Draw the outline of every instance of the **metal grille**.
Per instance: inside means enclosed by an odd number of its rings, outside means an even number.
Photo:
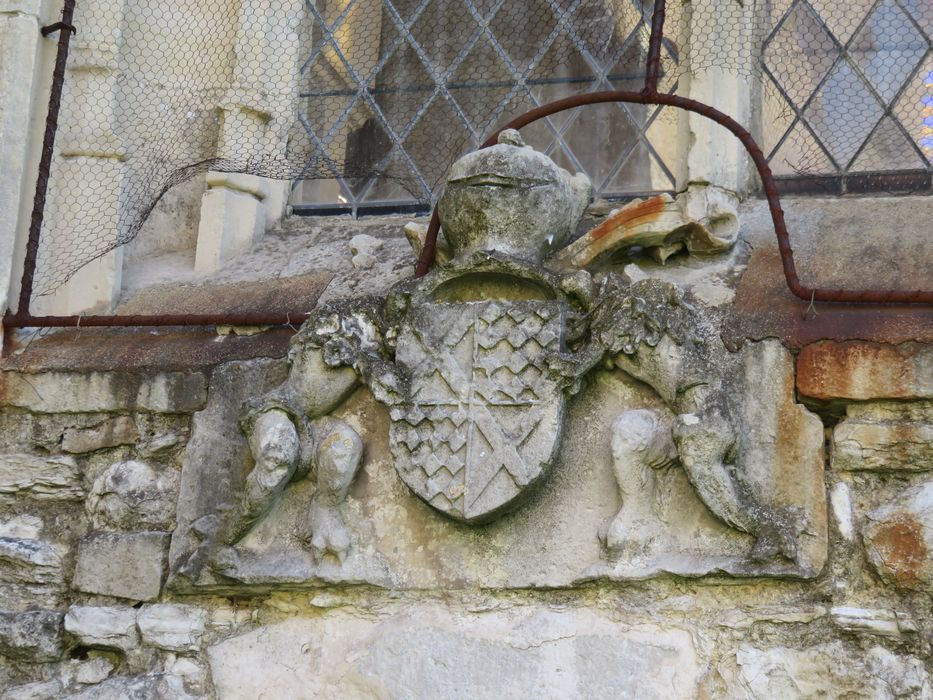
[[[303,105],[300,120],[309,140],[334,163],[331,179],[300,182],[294,200],[299,206],[342,204],[350,208],[381,203],[431,202],[452,157],[431,147],[432,138],[465,152],[478,146],[497,125],[546,102],[580,92],[616,89],[639,89],[643,83],[653,1],[621,0],[606,3],[587,0],[530,0],[520,3],[495,0],[331,0],[305,4],[313,25],[312,44],[302,65]],[[673,189],[672,154],[661,154],[655,144],[666,142],[659,132],[673,128],[672,120],[659,119],[662,109],[635,105],[612,104],[556,115],[529,129],[525,139],[568,169],[588,173],[600,195],[611,197]],[[677,46],[666,40],[662,57],[666,75],[673,75],[677,60]],[[346,177],[347,173],[372,173],[366,177]],[[672,77],[661,88],[674,88]]]
[[[929,174],[933,148],[933,6],[930,0],[855,0],[847,3],[836,0],[779,0],[773,3],[771,18],[773,28],[763,45],[764,115],[764,146],[775,174],[823,184],[827,191],[881,190],[929,187]]]

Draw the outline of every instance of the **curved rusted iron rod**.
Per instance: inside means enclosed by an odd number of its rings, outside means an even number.
[[[806,301],[822,301],[868,303],[933,303],[933,291],[864,290],[827,289],[810,287],[801,283],[795,267],[794,257],[775,179],[765,156],[748,130],[726,114],[713,107],[689,98],[644,90],[640,92],[626,91],[604,91],[573,96],[545,104],[510,121],[484,142],[480,148],[486,148],[495,144],[499,133],[506,129],[519,129],[537,120],[565,110],[598,103],[619,102],[649,105],[668,106],[696,113],[711,120],[724,127],[740,140],[754,162],[762,181],[774,226],[787,286],[794,295]],[[440,225],[436,206],[428,230],[424,247],[416,268],[416,276],[424,276],[433,262]]]

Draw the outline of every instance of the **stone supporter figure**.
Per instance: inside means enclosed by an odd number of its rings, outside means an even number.
[[[241,428],[246,435],[255,463],[247,478],[237,514],[229,531],[231,544],[241,539],[278,499],[288,484],[306,477],[313,472],[316,488],[309,506],[306,531],[311,552],[317,561],[330,553],[342,563],[349,549],[350,541],[340,509],[360,465],[363,453],[363,444],[358,434],[344,421],[328,416],[358,385],[355,373],[348,368],[330,368],[323,362],[320,349],[300,343],[292,343],[289,355],[289,376],[283,385],[248,405],[241,421]]]

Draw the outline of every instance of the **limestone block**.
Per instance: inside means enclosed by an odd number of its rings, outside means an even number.
[[[58,585],[63,584],[62,563],[60,555],[49,543],[39,540],[1,537],[0,542],[0,582],[7,583]]]
[[[204,632],[207,615],[203,609],[189,605],[166,604],[144,605],[138,613],[137,622],[144,643],[170,651],[193,652],[198,650]]]
[[[178,676],[166,673],[152,673],[138,676],[110,678],[77,693],[64,696],[67,700],[117,700],[159,698],[163,698],[175,700],[193,700],[192,696],[186,692],[183,682]]]
[[[852,404],[847,409],[847,417],[834,428],[833,435],[832,466],[836,469],[853,471],[866,470],[877,470],[926,471],[933,470],[933,403],[920,402],[908,404]]]
[[[0,454],[0,494],[15,494],[42,500],[71,500],[80,499],[84,494],[80,474],[75,460],[68,456],[42,457],[24,454]]]
[[[139,439],[139,432],[134,419],[130,416],[118,416],[88,428],[69,428],[64,431],[62,443],[62,451],[77,454],[86,453],[105,448],[135,444]]]
[[[871,700],[903,698],[929,698],[930,678],[921,661],[913,656],[897,655],[877,645],[866,652],[853,652],[838,641],[828,643],[801,649],[777,647],[767,649],[744,645],[717,664],[704,683],[703,697],[726,697],[737,700],[782,700],[789,698],[833,697]]]
[[[13,687],[8,689],[0,695],[0,700],[51,700],[61,698],[64,690],[61,683],[58,679],[49,681],[30,683]]]
[[[830,615],[836,625],[841,629],[850,632],[870,634],[895,638],[900,638],[904,633],[917,632],[917,625],[908,614],[884,609],[871,609],[843,606],[830,609]]]
[[[904,491],[886,504],[868,513],[862,531],[862,535],[869,561],[883,581],[899,587],[924,590],[933,590],[933,500],[933,480]]]
[[[6,371],[0,374],[0,405],[23,408],[35,413],[82,413],[128,411],[138,410],[159,413],[184,413],[198,410],[206,399],[206,377],[199,372],[164,372],[147,375],[139,372],[46,372],[25,375],[15,371]]]
[[[98,532],[90,534],[80,541],[75,572],[72,586],[79,591],[140,601],[154,600],[159,595],[164,578],[169,536],[162,532],[144,532],[123,534]]]
[[[204,273],[218,270],[223,263],[248,251],[263,235],[267,217],[263,201],[268,194],[268,186],[265,179],[250,175],[219,173],[209,173],[207,177],[208,190],[202,198],[201,211],[195,260],[195,271]]]
[[[20,515],[0,522],[0,538],[29,539],[39,539],[44,525],[42,519],[31,515]]]
[[[68,611],[64,619],[65,630],[76,637],[82,646],[120,649],[124,651],[138,647],[139,635],[136,626],[136,610],[130,607],[114,607],[74,605]]]
[[[555,610],[543,605],[475,614],[424,604],[375,619],[336,609],[316,618],[294,618],[232,638],[210,647],[208,655],[218,698],[225,700],[261,697],[333,697],[442,698],[453,700],[633,697],[641,700],[694,697],[700,667],[690,633],[673,627],[621,624],[588,609]]]
[[[86,502],[87,510],[95,527],[99,529],[154,530],[171,531],[174,527],[174,514],[179,478],[178,472],[170,467],[158,470],[143,462],[131,460],[112,464],[95,479]]]
[[[114,669],[114,664],[104,658],[98,657],[85,662],[79,663],[73,672],[73,678],[75,683],[86,685],[98,684],[107,679]]]
[[[804,347],[798,356],[797,369],[797,385],[801,395],[820,400],[856,400],[861,401],[878,400],[933,399],[933,345],[911,342],[896,346],[858,341],[837,342],[825,341]]]
[[[54,611],[42,610],[34,610],[21,613],[0,612],[0,654],[13,659],[36,663],[48,662],[60,659],[64,652],[64,646],[62,630],[62,614]]]

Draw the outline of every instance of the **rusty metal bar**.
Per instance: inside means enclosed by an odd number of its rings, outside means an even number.
[[[644,88],[644,92],[648,94],[656,94],[661,72],[661,52],[664,33],[664,27],[666,11],[666,0],[655,0],[646,64],[646,76]]]
[[[28,314],[33,288],[36,264],[52,163],[54,144],[58,128],[58,120],[71,35],[77,32],[73,25],[73,19],[76,0],[64,0],[61,21],[42,29],[42,35],[46,36],[55,31],[59,31],[59,36],[40,160],[37,181],[24,261],[24,265],[16,316]]]
[[[305,321],[311,312],[302,312],[293,314],[275,313],[201,314],[151,315],[130,315],[34,316],[27,314],[6,315],[3,319],[3,327],[10,328],[67,327],[71,328],[129,326],[214,326],[219,325],[242,326],[296,326]]]

